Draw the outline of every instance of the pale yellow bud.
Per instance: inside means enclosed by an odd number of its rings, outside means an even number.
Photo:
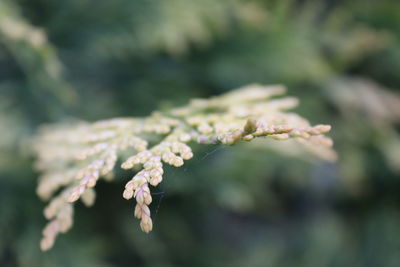
[[[149,204],[152,202],[152,198],[147,184],[143,184],[143,185],[136,189],[134,195],[134,196],[136,200],[139,204]]]
[[[293,130],[293,128],[291,126],[287,125],[278,125],[273,127],[275,135],[276,134],[287,133]]]
[[[180,157],[177,156],[173,158],[171,162],[172,165],[176,167],[181,167],[184,163],[183,159]]]
[[[154,169],[150,171],[150,179],[149,181],[151,185],[156,186],[162,181],[162,174],[159,169]]]
[[[309,133],[311,134],[318,135],[327,133],[331,130],[331,126],[329,125],[317,125],[313,127]]]
[[[289,137],[289,134],[285,133],[280,133],[282,134],[272,134],[267,137],[269,137],[273,139],[278,140],[280,141],[289,139],[290,135]]]
[[[140,204],[136,204],[135,208],[134,215],[136,218],[141,219],[142,213],[141,206]]]
[[[149,174],[147,173],[148,172],[144,173],[145,174],[147,175],[143,175],[143,173],[141,173],[137,174],[132,180],[133,181],[134,189],[135,189],[147,183],[147,178],[145,177]]]
[[[147,233],[148,233],[152,230],[153,226],[151,218],[148,216],[142,216],[141,223],[140,221],[140,226],[142,230],[143,231]]]
[[[181,153],[181,157],[185,160],[188,160],[192,158],[193,157],[193,153],[190,151],[185,152]]]
[[[82,201],[85,205],[89,207],[93,205],[95,200],[96,194],[94,190],[90,188],[87,188],[85,192],[83,193],[81,197]]]
[[[97,179],[93,177],[92,177],[87,181],[86,186],[89,188],[91,188],[95,186],[97,182]]]
[[[124,198],[128,200],[132,198],[134,194],[134,191],[129,189],[125,189],[123,193],[123,198]]]
[[[254,136],[250,134],[243,137],[244,142],[245,141],[250,141],[254,139]]]
[[[53,247],[55,239],[50,237],[43,237],[40,242],[40,247],[42,251],[46,251]]]
[[[75,187],[70,194],[68,198],[68,202],[72,203],[73,202],[77,201],[83,193],[85,191],[86,187],[85,185],[80,185],[76,187]]]
[[[148,193],[144,193],[144,203],[147,205],[151,204],[152,200],[152,197],[149,191]]]

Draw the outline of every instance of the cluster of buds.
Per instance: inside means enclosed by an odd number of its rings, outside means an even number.
[[[43,230],[43,237],[41,241],[40,246],[42,250],[47,250],[52,247],[58,234],[60,233],[64,233],[69,230],[72,226],[73,220],[73,206],[66,201],[67,192],[63,192],[61,195],[51,201],[49,205],[45,208],[44,213],[46,219],[51,220]]]
[[[163,167],[163,162],[176,167],[180,167],[184,164],[184,160],[188,160],[194,156],[190,147],[184,143],[179,141],[172,142],[164,141],[154,147],[150,150],[143,151],[127,159],[121,166],[124,169],[130,169],[137,165],[142,165],[143,169],[136,174],[126,185],[123,193],[123,197],[128,200],[134,197],[136,200],[135,217],[141,220],[140,225],[141,229],[145,232],[150,232],[153,226],[150,214],[150,210],[148,206],[152,201],[149,185],[156,186],[162,181],[164,172]],[[183,135],[180,135],[179,139],[188,141],[191,140]],[[165,139],[173,139],[175,134],[173,133]]]
[[[75,202],[85,193],[87,188],[93,188],[96,184],[101,175],[105,176],[112,171],[114,167],[117,160],[116,146],[112,145],[103,155],[103,157],[95,160],[87,166],[77,172],[76,179],[79,180],[79,184],[72,188],[71,192],[68,199],[69,202]]]
[[[152,201],[152,199],[149,187],[149,182],[152,178],[154,184],[155,184],[162,179],[160,174],[157,174],[158,178],[152,177],[150,179],[150,172],[147,170],[142,170],[137,174],[126,184],[125,189],[123,193],[123,197],[128,200],[134,197],[136,200],[135,217],[141,220],[140,227],[145,232],[150,232],[153,226],[152,221],[150,215],[150,210],[148,206]]]
[[[140,220],[140,228],[148,234],[153,227],[149,205],[152,201],[151,188],[162,182],[164,173],[163,164],[180,167],[194,155],[188,143],[194,141],[200,144],[216,144],[233,145],[240,141],[250,141],[259,137],[269,137],[275,140],[283,140],[292,139],[304,143],[322,146],[331,153],[332,140],[324,136],[331,128],[327,125],[311,126],[308,121],[297,115],[284,111],[297,105],[297,100],[292,98],[269,99],[285,92],[282,86],[263,87],[255,84],[223,95],[209,99],[197,99],[190,102],[187,106],[163,112],[155,112],[147,118],[132,118],[105,120],[91,124],[82,122],[75,127],[68,125],[62,125],[46,128],[39,136],[35,147],[38,155],[37,168],[44,173],[39,181],[38,194],[45,200],[49,199],[59,188],[64,187],[60,194],[51,200],[45,211],[46,218],[51,220],[43,232],[42,249],[47,250],[52,246],[57,235],[68,230],[72,224],[73,202],[80,199],[87,205],[92,205],[95,197],[94,188],[99,179],[109,177],[112,172],[119,157],[123,160],[121,167],[126,170],[134,169],[136,172],[131,180],[127,182],[122,195],[127,200],[134,198],[136,202],[134,216]],[[159,140],[157,144],[155,137]]]

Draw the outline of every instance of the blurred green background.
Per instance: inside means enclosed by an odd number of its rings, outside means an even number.
[[[0,0],[0,266],[85,266],[230,266],[235,267],[302,266],[400,266],[400,132],[400,1],[396,0],[274,0]],[[331,135],[340,158],[334,163],[314,159],[305,154],[262,145],[240,144],[234,147],[198,147],[194,158],[182,168],[167,170],[165,180],[153,197],[152,212],[155,225],[152,234],[143,234],[133,216],[134,203],[122,199],[122,189],[130,174],[121,171],[112,183],[101,182],[97,187],[98,198],[94,207],[89,209],[77,204],[74,227],[68,234],[59,237],[54,248],[45,254],[39,251],[39,242],[45,221],[42,212],[44,205],[35,194],[37,174],[32,166],[31,139],[40,125],[74,117],[91,121],[121,116],[144,116],[155,109],[179,105],[194,97],[210,97],[249,83],[288,85],[290,95],[298,97],[302,103],[296,111],[314,124],[324,123],[333,125]]]

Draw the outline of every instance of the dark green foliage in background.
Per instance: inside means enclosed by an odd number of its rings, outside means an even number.
[[[188,0],[66,0],[1,0],[0,5],[0,266],[301,266],[400,266],[400,210],[398,192],[400,188],[400,138],[398,130],[400,118],[399,88],[400,84],[400,2],[393,0],[292,1]],[[199,148],[200,153],[183,168],[169,170],[152,206],[155,228],[151,235],[142,233],[133,217],[133,204],[122,199],[123,184],[129,177],[124,171],[111,184],[99,183],[96,205],[89,210],[78,204],[73,231],[61,236],[52,251],[43,254],[39,250],[40,232],[45,223],[42,213],[43,205],[35,195],[36,177],[29,148],[31,138],[39,125],[73,117],[92,120],[123,116],[143,116],[156,109],[182,104],[191,98],[215,95],[249,83],[286,84],[290,94],[300,98],[302,104],[297,112],[310,119],[313,124],[324,123],[333,125],[332,136],[340,158],[336,164],[312,160],[302,154],[263,147],[262,142],[255,145],[241,144],[232,148],[211,147]]]

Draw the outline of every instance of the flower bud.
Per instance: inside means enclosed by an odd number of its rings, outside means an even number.
[[[141,223],[140,221],[140,226],[143,232],[144,231],[145,233],[149,233],[152,229],[153,226],[151,218],[148,216],[142,216]]]

